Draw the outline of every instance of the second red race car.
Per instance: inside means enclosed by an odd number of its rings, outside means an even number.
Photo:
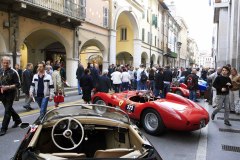
[[[189,93],[190,95],[189,89],[188,89],[186,84],[182,83],[181,82],[179,86],[172,85],[170,88],[171,92],[179,95],[185,97],[189,98]],[[200,98],[200,93],[198,89],[197,92],[197,98]]]
[[[181,96],[172,93],[168,93],[165,99],[158,99],[151,95],[151,92],[147,91],[126,91],[124,92],[111,94],[99,92],[92,96],[92,103],[99,104],[111,106],[118,107],[127,112],[130,118],[138,122],[140,122],[146,132],[152,135],[157,135],[163,133],[167,129],[183,131],[192,131],[197,130],[204,127],[208,124],[209,120],[209,115],[207,111],[203,107],[196,103]],[[106,111],[103,109],[105,108],[97,107],[94,109],[101,114]]]

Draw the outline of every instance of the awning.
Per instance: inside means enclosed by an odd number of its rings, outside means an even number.
[[[169,57],[176,58],[177,58],[177,53],[173,52],[171,52],[171,56]]]
[[[173,52],[169,52],[163,55],[165,56],[173,58],[177,58],[177,53]]]

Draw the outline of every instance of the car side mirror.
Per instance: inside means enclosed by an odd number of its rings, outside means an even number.
[[[25,129],[29,127],[31,125],[28,123],[21,123],[20,126],[20,128]]]

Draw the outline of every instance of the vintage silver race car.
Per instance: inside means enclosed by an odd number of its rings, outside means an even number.
[[[137,158],[146,159],[162,159],[154,148],[137,127],[131,123],[127,114],[118,108],[94,104],[91,105],[83,104],[74,105],[56,108],[47,112],[44,118],[39,121],[36,121],[32,126],[27,123],[22,123],[21,128],[30,127],[14,157],[12,158],[15,160],[40,160],[44,159],[49,160],[54,160],[58,159],[62,160],[73,159],[75,160],[80,159],[103,159],[107,158],[114,159],[133,159]],[[100,107],[104,108],[105,112],[101,113],[96,112],[95,109]]]

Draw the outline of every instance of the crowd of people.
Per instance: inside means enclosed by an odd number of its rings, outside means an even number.
[[[129,65],[121,65],[117,66],[113,64],[106,70],[100,71],[98,64],[96,63],[89,64],[86,68],[79,62],[76,72],[76,78],[78,82],[78,94],[81,95],[85,103],[90,103],[92,94],[96,92],[103,92],[107,93],[111,91],[117,93],[122,91],[135,90],[148,90],[152,91],[153,95],[158,98],[165,98],[171,87],[180,77],[185,77],[184,83],[186,84],[190,94],[188,99],[197,102],[198,80],[200,78],[208,82],[209,87],[207,101],[215,109],[211,115],[211,119],[214,120],[215,116],[223,107],[225,108],[224,121],[225,124],[231,126],[229,119],[229,111],[240,114],[240,100],[239,96],[240,84],[240,77],[236,69],[231,67],[230,65],[216,68],[216,70],[203,68],[200,72],[198,68],[170,68],[170,66],[161,67],[157,65],[147,69],[143,64],[135,68]],[[64,90],[64,83],[66,83],[66,73],[63,64],[59,62],[53,64],[49,61],[45,62],[39,62],[34,68],[32,63],[28,63],[25,69],[21,70],[18,64],[15,65],[15,69],[11,69],[11,61],[9,57],[5,56],[1,60],[0,79],[1,85],[0,99],[2,102],[5,109],[5,112],[0,133],[0,136],[6,134],[11,117],[13,118],[14,123],[13,128],[17,127],[22,122],[19,116],[12,107],[14,100],[19,100],[20,88],[25,95],[25,103],[23,107],[27,110],[32,110],[31,103],[32,101],[36,101],[40,109],[40,113],[39,120],[46,114],[48,102],[53,100],[53,97],[60,94],[65,95]],[[58,107],[59,103],[55,101],[55,107]]]

